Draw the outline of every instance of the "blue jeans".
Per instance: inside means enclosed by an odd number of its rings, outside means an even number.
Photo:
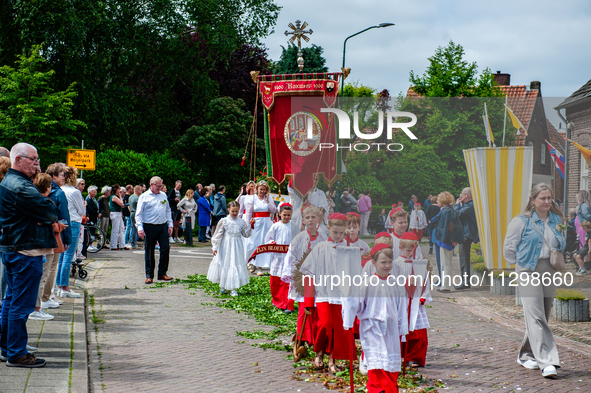
[[[131,244],[132,227],[131,222],[131,218],[129,217],[125,217],[125,221],[126,229],[124,237],[125,241],[125,245],[130,244]]]
[[[4,299],[6,294],[7,286],[6,275],[6,271],[3,264],[0,261],[0,301]],[[0,252],[0,256],[1,258],[1,254]]]
[[[77,249],[80,231],[81,223],[73,221],[71,222],[70,228],[72,232],[72,242],[69,247],[65,252],[61,254],[59,258],[57,271],[56,278],[56,284],[61,287],[65,287],[69,286],[69,281],[71,264],[75,256],[75,253]]]
[[[3,303],[1,318],[0,352],[3,356],[7,356],[10,363],[29,353],[26,349],[28,338],[26,324],[29,314],[34,311],[43,270],[43,256],[32,257],[23,255],[16,252],[4,252],[2,256],[2,262],[5,266],[7,282],[7,288],[6,297]]]
[[[138,237],[136,224],[135,217],[135,213],[132,213],[132,216],[130,217],[131,227],[131,232],[129,242],[133,248],[133,246],[137,246]]]

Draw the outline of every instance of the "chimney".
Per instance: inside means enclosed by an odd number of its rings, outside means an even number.
[[[536,90],[540,91],[541,89],[541,82],[537,81],[532,81],[530,84],[530,90]]]
[[[506,86],[510,85],[510,74],[505,73],[501,73],[501,71],[497,71],[497,73],[495,74],[493,74],[494,79],[499,86],[508,85]]]

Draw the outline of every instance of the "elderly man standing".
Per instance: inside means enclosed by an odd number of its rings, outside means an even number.
[[[463,190],[456,202],[454,208],[458,213],[461,224],[462,223],[465,241],[459,244],[459,257],[461,273],[464,278],[463,284],[455,287],[456,290],[470,289],[470,256],[471,244],[479,242],[478,230],[474,206],[470,187],[463,189]]]
[[[107,185],[102,188],[102,196],[98,200],[99,208],[99,212],[98,217],[100,220],[100,227],[106,238],[109,226],[110,215],[109,198],[111,194],[111,187]]]
[[[7,291],[2,310],[0,349],[2,360],[6,360],[9,367],[24,367],[29,368],[42,367],[46,364],[45,360],[36,358],[33,354],[29,354],[26,347],[28,338],[26,323],[29,315],[34,311],[37,294],[43,270],[43,256],[52,253],[57,244],[52,226],[58,219],[58,212],[53,202],[40,194],[31,179],[36,173],[39,162],[38,152],[34,146],[24,143],[17,143],[11,150],[11,167],[0,185],[0,226],[3,231],[0,241],[0,250],[7,275]]]
[[[370,215],[372,211],[372,204],[370,196],[370,191],[368,190],[358,199],[358,208],[361,220],[361,226],[360,230],[362,235],[369,235],[368,230],[368,224]]]
[[[160,191],[163,185],[162,178],[155,176],[150,179],[150,188],[139,197],[135,217],[136,227],[140,238],[145,239],[145,269],[146,277],[145,284],[153,284],[155,264],[155,250],[156,242],[159,242],[160,252],[160,258],[158,268],[158,280],[169,281],[173,279],[166,274],[168,269],[170,249],[169,238],[172,234],[173,228],[173,224],[170,207],[167,196],[164,192]]]

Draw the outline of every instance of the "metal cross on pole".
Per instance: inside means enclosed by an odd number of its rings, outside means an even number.
[[[300,20],[296,20],[295,26],[290,22],[288,26],[294,31],[285,30],[285,36],[293,35],[289,40],[289,42],[293,43],[297,37],[298,45],[298,57],[297,62],[300,72],[302,72],[304,66],[304,62],[303,55],[301,49],[301,39],[303,39],[307,42],[309,42],[309,37],[306,36],[306,34],[310,35],[314,32],[310,29],[304,30],[308,25],[305,21],[302,25]]]

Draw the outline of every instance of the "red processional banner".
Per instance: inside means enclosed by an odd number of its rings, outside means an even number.
[[[336,167],[336,119],[334,114],[321,112],[322,108],[334,107],[337,101],[340,73],[328,74],[304,74],[260,76],[260,92],[266,113],[265,124],[265,139],[267,155],[268,176],[281,184],[291,175],[291,188],[304,196],[313,185],[313,177],[317,176],[331,185],[336,179],[337,172]],[[290,77],[294,80],[285,80]]]
[[[289,248],[289,244],[285,245],[271,244],[265,244],[258,246],[248,260],[248,262],[256,258],[257,255],[265,253],[281,253],[285,254],[288,252]]]

